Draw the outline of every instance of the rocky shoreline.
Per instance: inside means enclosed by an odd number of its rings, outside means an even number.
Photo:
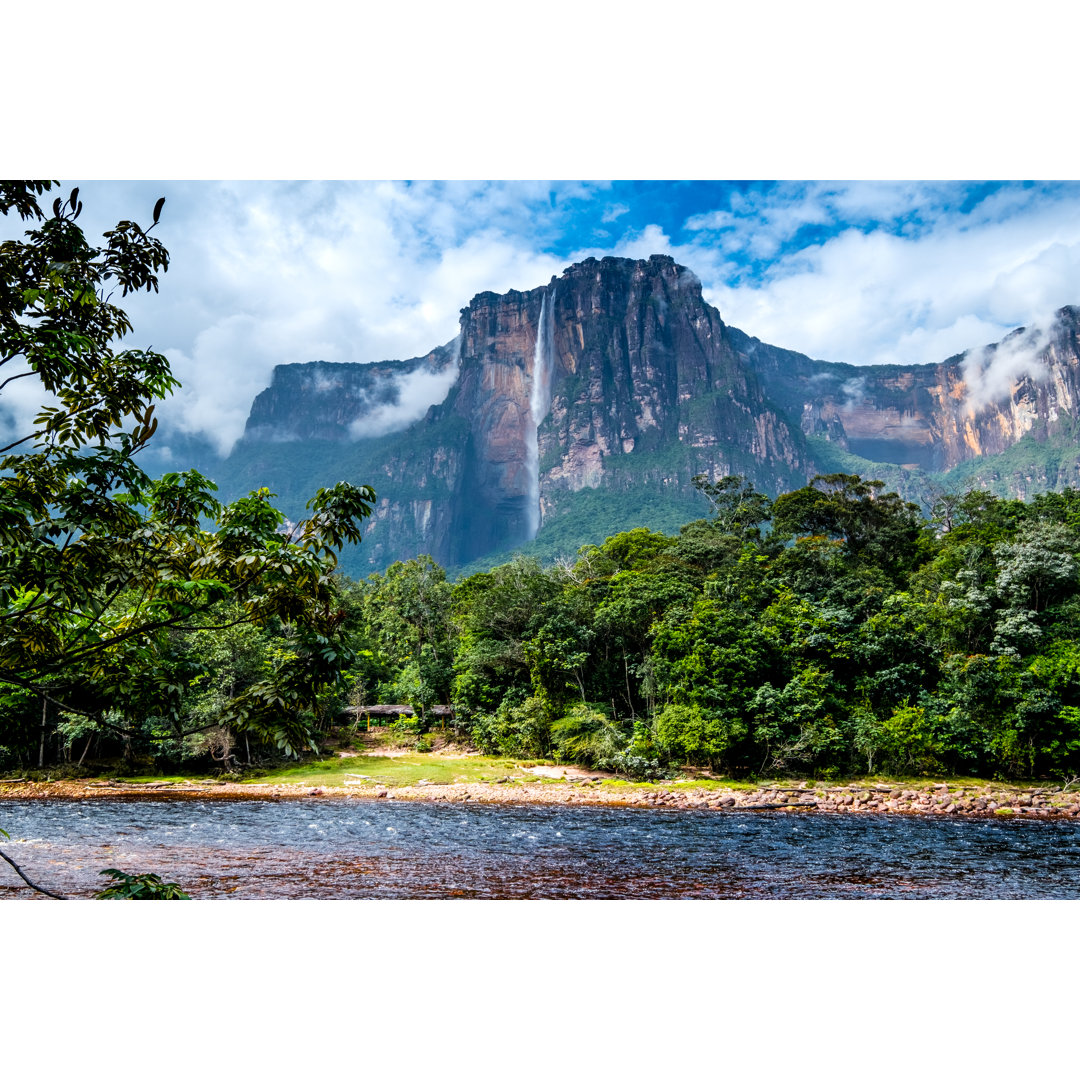
[[[524,803],[685,810],[864,813],[1009,817],[1019,819],[1080,819],[1080,791],[1067,792],[1055,787],[1019,787],[987,783],[921,783],[912,786],[875,784],[823,785],[808,782],[795,786],[763,785],[756,788],[692,786],[670,783],[633,785],[608,783],[596,778],[555,781],[501,781],[388,787],[376,784],[315,787],[309,785],[246,783],[218,781],[141,782],[107,781],[0,781],[0,799],[91,799],[95,798],[170,799],[250,799],[333,798],[492,804]]]

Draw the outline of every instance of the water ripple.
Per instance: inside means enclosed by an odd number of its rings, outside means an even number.
[[[74,896],[88,896],[103,885],[97,871],[106,867],[161,874],[199,897],[268,898],[905,898],[1080,898],[1080,825],[1076,823],[817,814],[682,812],[558,806],[458,806],[373,802],[358,820],[355,805],[313,799],[217,803],[109,800],[7,803],[2,824],[13,837],[13,854],[33,880]],[[32,897],[12,874],[0,873],[0,897]]]

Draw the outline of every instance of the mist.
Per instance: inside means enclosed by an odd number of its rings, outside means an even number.
[[[1049,374],[1047,350],[1050,343],[1049,323],[1019,329],[999,343],[968,352],[960,363],[966,386],[965,407],[973,414],[993,403],[1009,397],[1020,380],[1027,376],[1037,382],[1045,381]]]
[[[458,378],[460,366],[460,335],[455,344],[454,358],[441,370],[433,371],[427,368],[421,368],[393,378],[393,387],[383,395],[391,400],[381,402],[374,409],[358,417],[348,428],[352,439],[374,438],[405,429],[423,417],[433,405],[441,404]]]

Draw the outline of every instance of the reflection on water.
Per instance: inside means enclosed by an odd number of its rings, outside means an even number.
[[[6,802],[0,813],[13,842],[6,848],[34,881],[72,896],[88,896],[104,885],[97,872],[106,867],[160,874],[199,898],[803,898],[1080,898],[1080,823],[888,816],[640,810],[554,806],[457,806],[344,800],[226,801],[123,800]],[[0,867],[0,897],[34,897],[5,865]]]

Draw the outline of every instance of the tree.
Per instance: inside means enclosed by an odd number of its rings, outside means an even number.
[[[690,483],[710,501],[714,517],[714,524],[722,533],[735,535],[747,540],[760,540],[760,525],[771,519],[772,503],[767,496],[755,490],[753,483],[737,475],[726,476],[715,482],[710,482],[703,473],[693,477]]]
[[[796,536],[819,535],[841,540],[851,557],[867,564],[879,566],[896,576],[906,573],[928,554],[928,532],[916,504],[903,502],[895,492],[883,493],[883,481],[865,480],[858,476],[838,473],[816,476],[807,487],[780,496],[773,505],[773,525],[776,533]]]
[[[420,718],[421,729],[427,725],[427,708],[449,704],[453,670],[453,649],[449,631],[449,614],[453,588],[446,580],[445,571],[427,554],[405,562],[394,563],[382,574],[372,574],[359,588],[363,621],[359,632],[375,646],[380,664],[390,676],[380,681],[381,700],[411,705]]]
[[[337,679],[348,656],[332,575],[341,546],[361,540],[360,521],[370,514],[375,496],[370,488],[341,483],[310,500],[311,517],[288,529],[265,488],[226,506],[216,501],[214,484],[193,470],[150,480],[134,460],[156,429],[154,401],[178,386],[163,355],[146,350],[117,350],[131,326],[126,314],[111,301],[115,292],[155,291],[169,255],[151,234],[165,200],[157,200],[150,229],[123,220],[94,247],[76,223],[82,208],[77,188],[45,214],[37,200],[53,186],[48,182],[0,183],[0,211],[34,223],[23,240],[0,244],[0,390],[18,379],[35,378],[49,396],[27,432],[15,431],[0,460],[0,682],[29,692],[61,709],[90,717],[123,737],[137,715],[157,715],[175,738],[184,735],[179,702],[194,672],[178,657],[177,636],[243,624],[290,628],[292,658],[223,704],[220,720],[292,753],[311,744],[311,711],[321,687]],[[225,598],[238,606],[223,622],[214,617]]]
[[[461,715],[495,711],[510,691],[519,691],[523,700],[531,685],[530,667],[522,643],[532,638],[546,619],[550,605],[560,592],[560,586],[554,575],[544,572],[537,561],[518,556],[509,563],[465,579],[454,586],[452,618],[457,636],[453,693],[455,711]]]

